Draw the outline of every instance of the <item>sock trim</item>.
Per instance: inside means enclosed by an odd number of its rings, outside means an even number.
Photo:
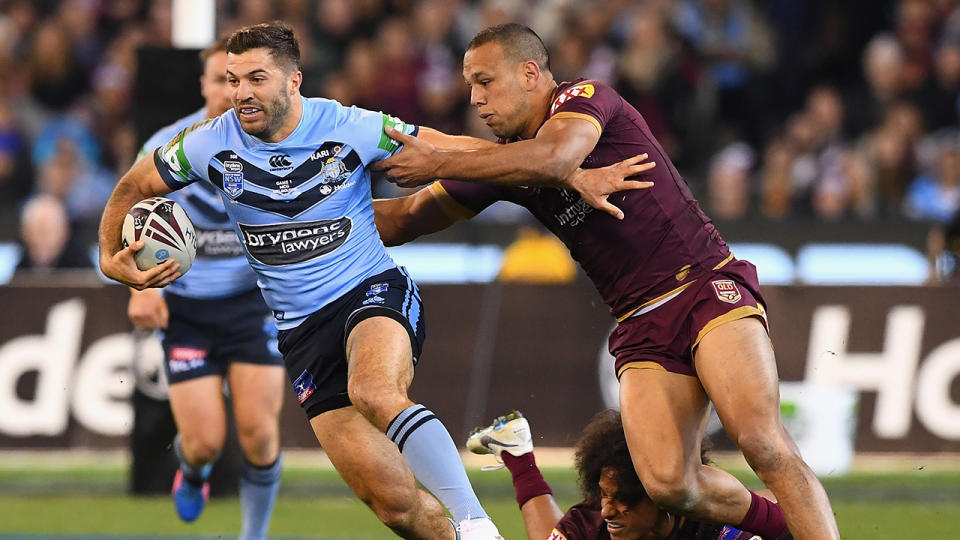
[[[422,405],[416,404],[400,412],[389,424],[386,431],[387,435],[393,440],[395,435],[416,415],[423,411],[430,412]],[[394,427],[402,416],[409,411],[409,414],[400,421],[399,424]],[[391,430],[394,433],[391,435]]]
[[[439,420],[435,415],[427,411],[429,414],[423,417],[419,420],[406,431],[400,440],[397,445],[401,453],[402,453],[404,445],[409,436],[417,429],[424,424],[432,420]]]
[[[248,483],[260,486],[271,486],[279,481],[282,473],[281,456],[278,454],[277,458],[270,465],[264,466],[258,466],[251,463],[244,457],[243,461],[244,467],[241,476],[241,480]]]

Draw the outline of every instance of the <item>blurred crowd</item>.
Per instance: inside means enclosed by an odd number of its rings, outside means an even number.
[[[551,52],[552,71],[560,82],[582,76],[609,82],[642,113],[711,216],[725,221],[760,215],[771,219],[874,220],[892,217],[947,222],[960,206],[960,138],[957,127],[960,92],[960,0],[402,0],[217,0],[218,34],[272,18],[293,25],[301,41],[304,70],[303,93],[379,110],[446,131],[490,137],[471,110],[460,67],[464,47],[478,29],[511,20],[528,24],[542,36]],[[18,217],[20,237],[26,246],[25,266],[70,266],[88,258],[67,256],[78,237],[91,242],[100,211],[117,178],[134,160],[140,142],[132,118],[132,98],[140,46],[170,46],[171,10],[170,0],[0,0],[0,212]],[[67,234],[30,234],[37,220],[63,223]],[[51,246],[31,246],[31,238],[59,243],[62,256],[50,258]]]

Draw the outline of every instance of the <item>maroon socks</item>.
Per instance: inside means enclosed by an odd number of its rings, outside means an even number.
[[[750,491],[751,497],[751,504],[747,513],[743,520],[737,527],[743,530],[757,534],[765,539],[776,540],[791,538],[783,513],[779,505]]]
[[[544,479],[536,464],[535,458],[532,452],[517,457],[504,451],[500,456],[512,476],[518,505],[522,508],[527,501],[537,496],[552,493],[551,489]]]

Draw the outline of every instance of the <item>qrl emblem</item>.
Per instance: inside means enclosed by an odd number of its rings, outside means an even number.
[[[718,280],[712,281],[712,285],[719,300],[729,303],[734,304],[740,301],[742,297],[736,283],[731,280]]]

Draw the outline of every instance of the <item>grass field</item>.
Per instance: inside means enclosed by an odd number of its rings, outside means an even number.
[[[128,497],[123,492],[126,481],[125,468],[119,465],[46,468],[0,467],[0,540],[70,539],[75,540],[171,538],[235,538],[239,528],[239,504],[235,498],[213,499],[198,522],[188,525],[178,522],[168,497]],[[825,479],[844,539],[960,539],[960,471],[907,470],[898,472],[854,473],[843,478]],[[271,539],[361,540],[392,537],[363,505],[354,499],[334,471],[293,466],[286,469],[271,529]],[[515,504],[508,472],[502,470],[493,472],[470,471],[470,476],[483,503],[508,540],[525,539],[521,518]],[[577,502],[574,474],[567,468],[546,468],[544,472],[562,506]],[[755,478],[739,473],[746,483],[755,485]]]

